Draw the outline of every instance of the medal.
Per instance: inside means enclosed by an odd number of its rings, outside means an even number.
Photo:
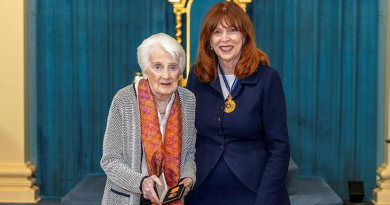
[[[224,111],[225,113],[229,113],[233,112],[236,106],[235,102],[232,99],[232,95],[231,97],[230,93],[226,101],[225,102],[225,106]]]
[[[225,102],[224,112],[226,113],[230,113],[234,111],[236,106],[235,101],[234,103],[233,98],[231,94],[235,88],[237,84],[238,81],[236,77],[232,85],[232,86],[231,90],[230,87],[225,76],[223,71],[220,65],[218,63],[218,66],[222,75],[225,85],[229,93],[229,94]]]

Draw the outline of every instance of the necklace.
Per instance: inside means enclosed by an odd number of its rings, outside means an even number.
[[[224,112],[226,113],[230,113],[234,111],[236,106],[235,101],[234,103],[233,98],[231,94],[234,90],[237,84],[238,80],[239,79],[235,78],[231,88],[230,87],[228,83],[224,73],[219,63],[218,66],[222,75],[224,82],[225,85],[229,93],[226,101],[225,102]]]

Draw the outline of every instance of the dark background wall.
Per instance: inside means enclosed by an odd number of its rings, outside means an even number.
[[[258,46],[268,53],[273,67],[280,71],[283,81],[287,100],[292,157],[299,166],[301,175],[321,175],[341,197],[348,199],[347,180],[361,180],[365,181],[366,195],[371,196],[371,191],[375,184],[376,154],[377,66],[378,5],[377,1],[351,0],[254,0],[248,6],[248,13],[252,20],[256,30]],[[127,0],[36,0],[36,14],[30,17],[36,18],[36,30],[30,35],[36,35],[36,48],[31,50],[36,61],[32,66],[35,70],[34,79],[36,83],[36,119],[37,129],[31,135],[37,148],[34,163],[38,165],[37,182],[44,197],[62,197],[80,180],[88,173],[102,173],[99,163],[102,153],[102,143],[108,111],[113,95],[121,88],[132,82],[134,71],[140,71],[136,59],[136,49],[143,39],[155,33],[164,32],[174,36],[175,19],[171,5],[165,0],[145,0],[141,1]]]
[[[377,126],[377,117],[377,101],[378,11],[378,1],[354,0],[328,0],[324,1],[314,0],[260,0],[251,2],[248,11],[256,28],[258,45],[270,56],[271,65],[280,71],[287,100],[289,132],[293,159],[299,165],[299,175],[318,175],[323,177],[341,198],[349,198],[347,182],[351,180],[364,181],[366,196],[371,197],[376,182]]]
[[[102,153],[102,143],[109,108],[113,97],[120,88],[132,83],[134,71],[140,71],[137,63],[136,50],[139,44],[146,38],[154,33],[163,32],[173,35],[175,23],[171,5],[166,1],[144,0],[140,1],[112,0],[38,0],[37,5],[37,98],[38,115],[37,120],[38,128],[37,132],[38,162],[37,183],[41,190],[41,195],[48,197],[62,197],[80,180],[88,173],[102,173],[99,163]]]

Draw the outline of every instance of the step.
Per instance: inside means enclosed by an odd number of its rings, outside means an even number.
[[[106,182],[106,176],[104,175],[88,175],[75,186],[67,195],[62,198],[61,203],[65,205],[101,205],[102,200],[105,186]]]
[[[286,177],[285,184],[289,195],[291,195],[297,193],[298,189],[297,190],[298,173],[299,169],[296,163],[290,158],[290,159],[287,176]]]
[[[324,180],[318,177],[298,177],[296,181],[297,189],[295,194],[290,195],[291,205],[341,205],[344,203],[342,201]],[[100,205],[101,203],[105,185],[106,181],[106,176],[96,175],[88,175],[72,189],[66,196],[62,198],[62,204],[67,205]]]
[[[300,176],[302,177],[298,177],[297,184],[297,192],[290,196],[291,205],[343,205],[343,201],[322,178],[318,177],[304,177]]]

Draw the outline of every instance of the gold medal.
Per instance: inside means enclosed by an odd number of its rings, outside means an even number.
[[[231,99],[233,98],[231,94],[232,93],[236,86],[238,81],[236,77],[235,78],[231,87],[231,89],[228,82],[226,78],[222,68],[221,68],[220,64],[218,64],[218,68],[219,68],[221,73],[226,87],[229,94],[226,101],[225,100],[224,112],[226,113],[230,113],[234,111],[236,106],[235,102]]]
[[[226,113],[230,113],[234,111],[236,106],[235,102],[232,99],[232,97],[229,93],[229,95],[226,101],[225,100],[225,105],[224,112]]]

